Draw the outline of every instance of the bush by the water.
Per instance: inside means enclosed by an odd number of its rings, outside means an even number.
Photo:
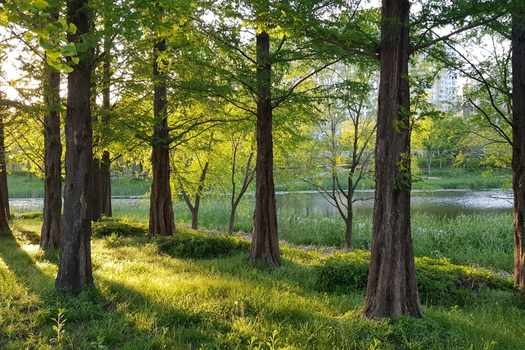
[[[461,305],[465,304],[485,289],[512,290],[513,286],[511,279],[500,276],[493,272],[485,269],[453,264],[445,258],[437,259],[426,257],[416,257],[416,272],[418,288],[421,300],[424,304],[445,305]],[[323,291],[335,291],[341,293],[366,288],[370,255],[368,251],[354,251],[356,252],[336,254],[324,260],[319,268],[317,286]]]

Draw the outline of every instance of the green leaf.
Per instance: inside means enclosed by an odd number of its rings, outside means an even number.
[[[77,49],[75,45],[76,44],[70,43],[63,48],[62,53],[65,57],[69,57],[76,56],[77,54]]]
[[[74,23],[70,23],[69,25],[68,32],[71,34],[75,34],[77,32],[77,28],[75,24]]]
[[[33,6],[39,10],[45,10],[49,5],[47,1],[45,0],[33,0],[32,3]]]

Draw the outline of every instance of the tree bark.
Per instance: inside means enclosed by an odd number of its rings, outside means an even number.
[[[100,172],[101,176],[100,181],[100,194],[99,198],[101,202],[100,201],[100,206],[101,214],[107,217],[112,217],[112,209],[111,174],[111,164],[110,155],[109,151],[104,151],[103,154],[100,166]]]
[[[7,174],[7,170],[6,153],[5,144],[4,123],[2,118],[0,115],[0,188],[0,199],[2,202],[3,209],[8,220],[10,217],[10,210],[8,190]]]
[[[512,63],[513,85],[512,97],[513,103],[513,156],[512,161],[513,179],[514,201],[514,219],[515,241],[515,260],[514,277],[516,286],[521,289],[525,289],[525,63],[525,4],[521,1],[514,1],[512,13]]]
[[[0,235],[6,234],[10,232],[9,223],[9,219],[10,215],[9,211],[7,179],[6,164],[4,132],[4,123],[3,118],[0,114]]]
[[[112,45],[111,36],[111,28],[109,20],[106,19],[104,25],[105,26],[104,43],[103,75],[102,80],[103,85],[102,92],[102,111],[103,109],[102,121],[104,128],[102,138],[104,149],[100,165],[100,182],[99,197],[101,214],[107,217],[112,217],[111,188],[111,162],[110,153],[107,148],[109,142],[107,132],[110,127],[111,101],[111,49]]]
[[[375,201],[373,219],[373,240],[364,314],[371,318],[398,318],[403,315],[421,316],[416,280],[411,234],[410,217],[410,196],[411,184],[410,161],[410,121],[409,110],[410,106],[408,72],[409,48],[409,0],[382,0],[382,26],[381,67],[379,94],[379,103],[376,148],[376,178]]]
[[[44,95],[46,107],[46,112],[44,122],[44,142],[45,164],[44,199],[43,224],[41,230],[41,238],[40,245],[42,249],[58,249],[60,244],[60,240],[62,233],[62,192],[61,163],[62,147],[60,135],[60,73],[45,63],[45,70]],[[58,13],[53,18],[58,19]]]
[[[272,125],[271,78],[270,36],[264,31],[256,35],[257,67],[257,145],[256,178],[255,217],[252,239],[250,257],[253,262],[263,263],[273,267],[280,266],[280,251],[279,247],[276,205],[273,174],[273,150]]]
[[[91,83],[93,56],[93,49],[87,49],[79,53],[79,63],[73,66],[73,70],[68,76],[68,91],[66,121],[66,174],[64,190],[64,212],[63,231],[59,269],[56,284],[57,289],[66,292],[76,293],[93,285],[91,258],[91,223],[89,209],[89,198],[92,155],[93,130],[90,105],[91,101]],[[77,31],[69,36],[70,42],[80,43],[85,35],[91,31],[91,14],[87,0],[67,0],[67,20],[76,26]]]
[[[160,70],[158,61],[159,55],[166,50],[166,44],[165,40],[161,40],[155,45],[153,59],[154,103],[154,113],[155,123],[152,144],[152,163],[153,175],[150,198],[149,235],[172,235],[175,231],[174,216],[173,212],[170,179],[169,152],[169,133],[167,117],[167,98],[166,75]]]

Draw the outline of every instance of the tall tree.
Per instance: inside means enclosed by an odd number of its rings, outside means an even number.
[[[293,109],[292,101],[307,92],[301,88],[312,81],[312,77],[328,66],[334,63],[314,49],[301,30],[295,30],[294,24],[301,21],[302,13],[321,13],[330,1],[314,2],[293,1],[287,2],[278,2],[266,0],[243,0],[240,7],[237,3],[215,5],[211,9],[218,19],[213,21],[202,21],[201,28],[206,36],[210,38],[213,48],[219,48],[219,54],[202,64],[210,69],[216,76],[208,89],[209,93],[222,98],[237,108],[256,116],[256,188],[254,220],[250,260],[275,267],[280,266],[280,257],[274,179],[273,131],[276,119],[283,123],[286,118],[281,115],[276,118],[278,108],[284,105]],[[290,73],[294,68],[304,74],[298,77]],[[226,81],[228,86],[219,85]],[[253,32],[255,38],[249,36]]]
[[[60,98],[59,94],[60,86],[60,73],[57,71],[46,62],[45,64],[44,91],[44,98],[46,107],[44,121],[44,150],[45,156],[44,165],[45,169],[44,192],[44,209],[40,245],[43,249],[59,247],[62,228],[61,218],[62,206],[62,196],[61,161],[62,147],[60,135]],[[50,18],[58,19],[58,11]]]
[[[61,173],[62,169],[61,162],[62,149],[60,125],[61,106],[60,95],[60,73],[47,62],[47,58],[45,57],[43,77],[45,114],[43,123],[44,125],[44,198],[43,221],[41,232],[40,246],[44,249],[50,248],[55,249],[59,247],[62,230],[62,182]],[[59,2],[50,3],[48,11],[49,13],[48,17],[50,21],[55,22],[59,20]]]
[[[175,232],[175,228],[170,181],[170,171],[169,156],[170,138],[168,125],[166,73],[161,66],[161,59],[166,50],[166,39],[159,39],[155,45],[153,55],[154,111],[154,126],[152,144],[152,154],[151,158],[153,175],[150,196],[149,235],[171,235]]]
[[[0,200],[2,201],[3,211],[5,211],[5,214],[8,219],[10,218],[10,210],[8,190],[7,173],[6,151],[5,146],[5,127],[4,122],[2,117],[0,117]]]
[[[382,0],[382,9],[379,100],[376,140],[376,184],[373,220],[373,238],[365,307],[364,312],[367,317],[389,317],[396,318],[402,315],[420,316],[421,314],[416,283],[415,268],[412,245],[410,219],[410,198],[411,184],[410,161],[410,103],[408,74],[409,56],[409,23],[410,5],[409,0]]]
[[[10,232],[9,225],[9,213],[8,200],[5,199],[8,198],[7,189],[7,175],[5,165],[5,151],[4,128],[4,119],[2,115],[0,115],[0,161],[3,160],[0,169],[0,181],[4,182],[3,177],[5,177],[5,184],[1,183],[0,186],[0,234],[4,234]]]
[[[102,122],[103,126],[102,139],[103,146],[105,146],[102,156],[100,166],[100,192],[99,197],[101,214],[107,217],[112,217],[111,184],[111,162],[110,153],[107,147],[108,139],[107,135],[110,128],[111,104],[111,74],[112,50],[113,42],[112,38],[113,32],[113,25],[109,13],[114,1],[109,0],[104,2],[105,11],[103,41],[103,51],[102,94]]]
[[[254,261],[261,261],[271,266],[280,266],[280,256],[277,221],[273,167],[272,106],[271,92],[272,76],[272,66],[270,52],[270,36],[266,31],[262,31],[256,35],[256,53],[257,75],[256,83],[257,89],[257,114],[256,135],[257,145],[255,213],[250,258]]]
[[[90,188],[91,164],[93,156],[92,145],[91,90],[91,81],[93,65],[93,52],[90,34],[92,29],[91,11],[87,0],[67,0],[67,20],[76,27],[76,31],[69,35],[70,42],[74,43],[77,49],[78,59],[76,63],[71,59],[72,70],[68,75],[68,90],[66,120],[66,174],[64,190],[64,228],[61,246],[61,252],[59,269],[56,281],[56,289],[74,293],[93,285],[91,258],[91,221],[88,202]]]
[[[512,132],[512,159],[514,202],[515,255],[515,266],[514,271],[515,285],[522,289],[525,289],[525,63],[525,2],[518,0],[514,0],[512,11],[512,32],[511,36],[512,46]]]

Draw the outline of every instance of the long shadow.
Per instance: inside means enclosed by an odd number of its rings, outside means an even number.
[[[63,313],[65,320],[67,345],[74,348],[120,348],[125,345],[138,349],[149,348],[157,342],[154,332],[137,325],[128,317],[127,310],[133,312],[140,309],[145,312],[159,313],[162,309],[165,321],[156,319],[156,323],[165,327],[185,325],[188,327],[197,326],[204,318],[162,305],[156,304],[138,292],[117,283],[95,276],[95,283],[107,288],[111,293],[104,295],[98,288],[93,288],[73,297],[57,292],[54,288],[54,277],[45,273],[35,265],[35,259],[22,248],[17,238],[28,243],[35,243],[36,232],[17,229],[12,236],[0,237],[0,259],[7,265],[8,271],[12,273],[18,286],[22,286],[35,297],[30,307],[22,305],[15,311],[22,317],[36,320],[31,331],[36,331],[46,337],[52,342],[55,335],[53,329],[58,314]],[[35,334],[23,334],[21,329],[17,334],[9,337],[9,332],[0,328],[0,348],[8,347],[11,340],[27,339]],[[202,342],[213,342],[198,331],[193,331],[186,344],[191,350]],[[119,310],[119,302],[126,306],[125,310]],[[42,258],[52,263],[47,257]],[[138,304],[129,303],[130,300]]]
[[[38,326],[46,329],[43,334],[50,333],[54,318],[58,309],[64,308],[67,321],[66,328],[75,336],[85,338],[73,340],[73,348],[87,348],[82,345],[92,344],[88,347],[104,346],[116,349],[128,344],[138,349],[149,348],[162,342],[173,348],[184,346],[191,349],[203,344],[219,347],[213,336],[213,332],[225,333],[230,330],[230,323],[207,312],[194,312],[190,309],[180,309],[167,302],[154,300],[134,288],[96,274],[96,281],[101,290],[94,289],[77,297],[69,297],[58,294],[54,291],[54,278],[36,267],[34,258],[23,249],[14,237],[0,238],[0,256],[19,282],[41,299],[36,308],[46,316]],[[281,286],[292,287],[294,293],[306,295],[310,298],[315,298],[316,287],[308,278],[313,279],[316,267],[299,264],[286,257],[282,268],[276,271],[249,266],[245,255],[238,254],[230,257],[210,260],[194,260],[197,272],[209,273],[211,267],[219,275],[253,284],[264,283],[270,289]],[[262,317],[272,322],[293,324],[297,322],[310,321],[312,316],[327,324],[333,323],[334,328],[338,321],[332,318],[301,309],[299,305],[286,305],[275,310],[271,314],[267,313]],[[448,330],[460,327],[467,332],[471,331],[479,334],[480,328],[463,320],[456,320],[440,317],[432,317],[439,325],[437,331],[448,337]],[[483,329],[487,338],[499,341],[495,349],[511,348],[515,343],[499,331],[489,332]],[[153,328],[140,324],[144,313],[150,315],[155,324]],[[435,323],[428,326],[428,331],[436,332]],[[185,343],[181,344],[174,343],[175,339],[184,339]],[[258,273],[247,273],[247,269],[257,269]],[[365,339],[369,336],[366,330],[361,336]],[[421,332],[421,327],[414,324],[413,328]],[[33,235],[25,233],[27,241]],[[32,312],[37,310],[31,309],[18,312]],[[419,333],[409,337],[417,339]],[[0,348],[4,345],[0,336]],[[395,336],[391,341],[396,342]]]

